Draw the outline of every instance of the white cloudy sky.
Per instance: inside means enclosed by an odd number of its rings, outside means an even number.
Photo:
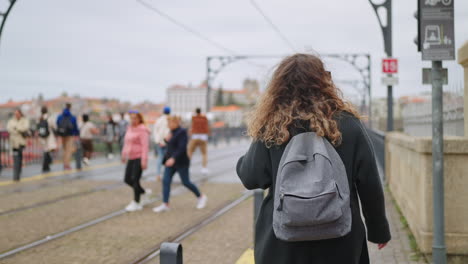
[[[0,47],[0,103],[10,99],[28,99],[42,92],[46,98],[56,96],[64,91],[85,96],[99,96],[116,97],[136,102],[145,99],[160,102],[165,100],[165,89],[173,83],[198,84],[205,76],[205,60],[207,55],[225,55],[223,51],[197,38],[140,5],[134,0],[18,0],[6,24]],[[372,57],[373,95],[384,96],[387,89],[380,84],[380,59],[384,57],[382,36],[374,12],[367,0],[258,0],[256,1],[300,52],[310,47],[320,53],[369,52]],[[146,1],[239,54],[289,54],[293,52],[275,33],[252,6],[249,0],[226,1],[212,0],[182,1],[168,1],[146,0]],[[429,87],[421,85],[421,68],[429,66],[428,62],[422,62],[413,42],[416,31],[416,21],[413,17],[417,1],[394,0],[394,56],[400,59],[400,84],[394,89],[397,96],[429,91]],[[215,79],[215,84],[221,84],[226,88],[238,88],[245,77],[258,78],[264,85],[277,60],[259,60],[254,63],[265,65],[264,69],[242,61],[229,66]],[[460,47],[468,38],[468,1],[455,0],[456,18],[456,47]],[[327,65],[337,79],[357,80],[358,76],[349,65],[332,60],[326,60]],[[452,85],[459,84],[462,79],[460,66],[454,62],[444,62],[449,69]],[[0,0],[0,10],[4,10],[7,0]],[[342,86],[346,93],[353,94],[351,87]]]

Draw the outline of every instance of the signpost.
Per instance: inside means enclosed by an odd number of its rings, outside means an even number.
[[[455,60],[454,23],[454,0],[420,0],[420,27],[419,29],[421,41],[422,60],[438,61],[445,60]]]
[[[391,86],[398,85],[398,81],[399,83],[398,77],[389,75],[390,76],[383,76],[382,79],[382,84],[386,86]]]
[[[387,131],[393,131],[393,86],[398,84],[398,78],[395,76],[391,76],[398,73],[398,60],[395,58],[383,58],[382,61],[382,72],[384,75],[382,78],[382,84],[387,86],[387,112],[388,110],[387,117]]]
[[[423,68],[422,75],[422,83],[426,85],[431,85],[432,83],[432,68]],[[445,68],[443,68],[441,73],[442,77],[441,75],[443,85],[447,85],[448,83],[448,70]]]
[[[398,60],[394,58],[386,58],[382,60],[382,72],[388,74],[393,74],[398,73]]]
[[[423,72],[423,77],[430,80],[432,85],[432,144],[433,188],[433,248],[432,252],[433,258],[433,262],[437,264],[447,264],[446,254],[444,222],[444,167],[443,144],[443,84],[449,78],[443,74],[447,71],[442,68],[442,60],[455,60],[454,35],[454,0],[418,0],[419,37],[417,45],[421,48],[422,56],[422,60],[432,61],[432,68],[429,76],[428,71]]]

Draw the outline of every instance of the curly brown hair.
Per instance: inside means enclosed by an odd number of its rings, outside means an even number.
[[[334,85],[330,73],[325,70],[322,60],[317,56],[309,54],[295,54],[284,59],[276,69],[265,92],[259,100],[253,110],[247,117],[247,133],[255,140],[263,141],[269,148],[273,145],[280,145],[288,141],[290,137],[290,128],[300,120],[309,121],[310,129],[320,136],[325,137],[335,146],[341,144],[341,136],[336,119],[336,114],[346,111],[360,119],[359,115],[351,104],[343,100],[341,91]]]

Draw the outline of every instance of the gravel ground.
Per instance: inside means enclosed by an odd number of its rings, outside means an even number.
[[[11,193],[7,195],[3,195],[0,200],[0,213],[14,209],[32,205],[38,203],[55,199],[65,196],[80,193],[86,191],[91,190],[97,187],[107,185],[116,182],[110,181],[99,181],[81,180],[64,183],[59,185],[41,188],[33,191],[25,192]]]
[[[123,215],[48,243],[26,251],[6,259],[2,263],[30,263],[33,256],[36,263],[127,263],[161,242],[166,240],[173,235],[190,226],[212,212],[217,207],[226,202],[240,196],[243,187],[237,184],[203,184],[200,189],[209,196],[208,206],[203,210],[194,209],[196,201],[191,193],[186,192],[173,198],[171,203],[172,211],[157,215],[151,211],[151,205],[142,211]],[[127,193],[122,193],[123,201],[128,201],[129,190],[123,190]],[[113,191],[114,200],[119,200],[119,196]]]
[[[123,208],[132,198],[132,191],[128,186],[123,186],[113,190],[97,192],[61,201],[47,205],[29,209],[15,213],[0,216],[0,230],[2,230],[2,236],[0,236],[0,252],[3,252],[59,232]],[[145,183],[144,186],[149,187],[152,183]]]
[[[183,255],[184,263],[197,264],[205,264],[209,263],[224,264],[232,264],[236,262],[246,249],[253,246],[253,199],[251,198],[234,208],[218,219],[182,241],[183,249]],[[158,257],[153,263],[160,263]]]

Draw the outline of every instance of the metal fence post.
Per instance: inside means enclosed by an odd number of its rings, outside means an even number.
[[[165,242],[161,244],[160,251],[160,263],[163,264],[183,264],[183,260],[182,245],[178,243],[173,243]]]
[[[76,140],[75,143],[76,147],[75,156],[76,168],[77,170],[81,170],[82,168],[82,149],[81,144],[79,140]]]

